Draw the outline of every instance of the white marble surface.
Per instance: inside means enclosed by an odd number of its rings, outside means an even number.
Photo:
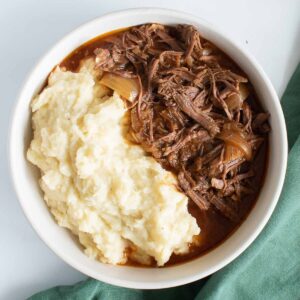
[[[0,264],[0,299],[23,299],[38,291],[60,284],[71,284],[86,277],[67,265],[52,253],[37,236],[24,216],[19,205],[10,180],[7,151],[8,129],[10,114],[20,87],[26,75],[40,56],[60,38],[79,25],[89,20],[105,13],[126,8],[147,6],[172,8],[192,13],[208,20],[221,28],[236,41],[244,45],[259,61],[271,79],[280,97],[290,77],[300,59],[300,0],[267,0],[263,1],[245,0],[210,1],[174,0],[155,0],[149,1],[129,0],[125,1],[117,0],[104,1],[90,0],[83,1],[77,0],[29,0],[25,1],[19,0],[1,1],[0,10],[0,150]]]

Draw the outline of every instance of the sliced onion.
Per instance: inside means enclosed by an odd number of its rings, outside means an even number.
[[[236,123],[232,122],[233,123],[228,123],[223,126],[223,130],[222,131],[218,136],[218,138],[224,141],[226,145],[226,152],[231,151],[229,153],[225,153],[225,157],[229,158],[229,156],[235,156],[240,154],[234,150],[230,148],[227,151],[227,146],[230,145],[238,149],[243,152],[243,156],[248,160],[251,160],[252,156],[252,150],[251,146],[247,141],[245,133],[243,131]],[[234,151],[235,151],[235,153],[231,153]]]
[[[231,161],[244,157],[244,152],[240,150],[240,148],[234,146],[228,143],[225,147],[225,154],[224,161],[225,163]]]
[[[122,77],[111,73],[105,73],[103,77],[101,78],[100,83],[109,88],[115,91],[121,96],[128,100],[128,101],[133,102],[136,98],[138,96],[139,90],[138,83],[136,79]]]
[[[240,126],[237,122],[228,122],[223,125],[223,131],[234,131],[241,135],[241,136],[245,137],[245,134]]]
[[[239,91],[241,98],[242,101],[246,100],[250,93],[249,88],[248,90],[247,84],[243,83],[239,83]]]
[[[249,95],[249,90],[246,84],[244,83],[239,83],[239,91],[230,93],[226,98],[225,101],[229,109],[229,110],[234,111],[240,110],[243,103],[243,101],[245,101]]]
[[[241,109],[242,103],[241,97],[239,93],[234,92],[229,95],[228,96],[225,100],[226,103],[229,109],[229,110],[234,111]]]
[[[243,151],[245,156],[247,160],[250,160],[252,156],[252,151],[251,147],[246,140],[237,133],[235,132],[222,132],[219,136],[219,138],[225,141],[225,143],[231,144],[232,145],[238,148],[242,151]]]

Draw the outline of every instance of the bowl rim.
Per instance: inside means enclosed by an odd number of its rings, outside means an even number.
[[[14,189],[16,193],[23,212],[34,230],[42,241],[59,257],[68,264],[77,270],[89,276],[107,283],[128,288],[143,289],[156,289],[173,287],[189,283],[203,278],[210,275],[219,270],[231,262],[247,249],[262,231],[272,214],[278,201],[283,186],[287,165],[288,147],[287,132],[283,112],[276,92],[271,82],[262,68],[251,54],[239,44],[234,41],[225,33],[219,28],[200,17],[184,12],[171,9],[151,7],[143,8],[131,8],[104,14],[78,26],[60,39],[44,54],[40,58],[27,75],[24,80],[16,100],[10,116],[9,135],[8,152],[10,173]],[[81,264],[77,263],[66,254],[59,251],[49,242],[44,237],[43,230],[36,226],[27,212],[27,210],[21,187],[17,181],[18,175],[18,168],[14,161],[13,151],[17,121],[15,117],[27,86],[35,71],[49,55],[55,49],[66,41],[74,34],[85,28],[106,18],[113,18],[134,15],[139,13],[144,14],[150,13],[152,14],[171,15],[175,17],[183,18],[190,22],[194,21],[200,25],[208,27],[211,31],[221,36],[226,42],[226,43],[245,56],[254,69],[256,69],[267,86],[276,109],[282,131],[282,136],[281,171],[277,180],[278,184],[263,219],[258,224],[255,231],[246,239],[241,244],[234,252],[225,259],[202,273],[198,273],[178,279],[160,282],[134,282],[125,278],[120,279],[100,274],[93,270]]]

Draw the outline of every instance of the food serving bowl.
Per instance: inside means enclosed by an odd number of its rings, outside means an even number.
[[[129,288],[150,289],[165,288],[185,284],[205,277],[224,267],[242,253],[256,238],[268,221],[276,205],[283,185],[287,160],[287,138],[284,118],[278,97],[270,81],[261,67],[252,56],[212,25],[197,17],[173,10],[150,8],[126,10],[105,15],[87,23],[74,30],[60,41],[40,60],[26,80],[18,99],[13,113],[10,136],[10,155],[11,171],[15,189],[26,216],[42,240],[60,257],[71,266],[85,274],[99,280],[112,284]],[[25,154],[28,147],[31,135],[31,121],[30,105],[31,99],[41,88],[50,71],[71,52],[80,45],[97,36],[118,29],[138,25],[145,23],[180,24],[184,23],[196,26],[203,37],[209,40],[230,56],[245,72],[254,86],[264,110],[269,112],[271,129],[269,140],[268,165],[264,183],[258,198],[257,202],[247,218],[237,230],[218,247],[204,255],[191,261],[165,268],[147,268],[128,266],[115,266],[101,263],[86,256],[79,244],[67,229],[59,227],[50,213],[44,201],[38,183],[38,171],[26,159]]]

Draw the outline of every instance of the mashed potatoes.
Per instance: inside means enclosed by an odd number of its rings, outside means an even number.
[[[188,245],[200,231],[195,219],[187,211],[187,197],[176,189],[176,179],[171,173],[166,171],[151,157],[147,156],[139,146],[129,144],[124,138],[126,127],[124,115],[126,110],[121,99],[116,93],[110,98],[106,96],[107,90],[98,83],[97,77],[88,60],[79,73],[66,72],[56,68],[50,75],[48,85],[32,102],[34,136],[27,154],[28,160],[41,169],[40,185],[44,193],[44,198],[59,225],[70,229],[78,237],[87,254],[104,262],[114,264],[126,263],[128,256],[145,264],[149,263],[152,256],[160,267],[168,261],[172,253],[180,254],[188,251]]]

